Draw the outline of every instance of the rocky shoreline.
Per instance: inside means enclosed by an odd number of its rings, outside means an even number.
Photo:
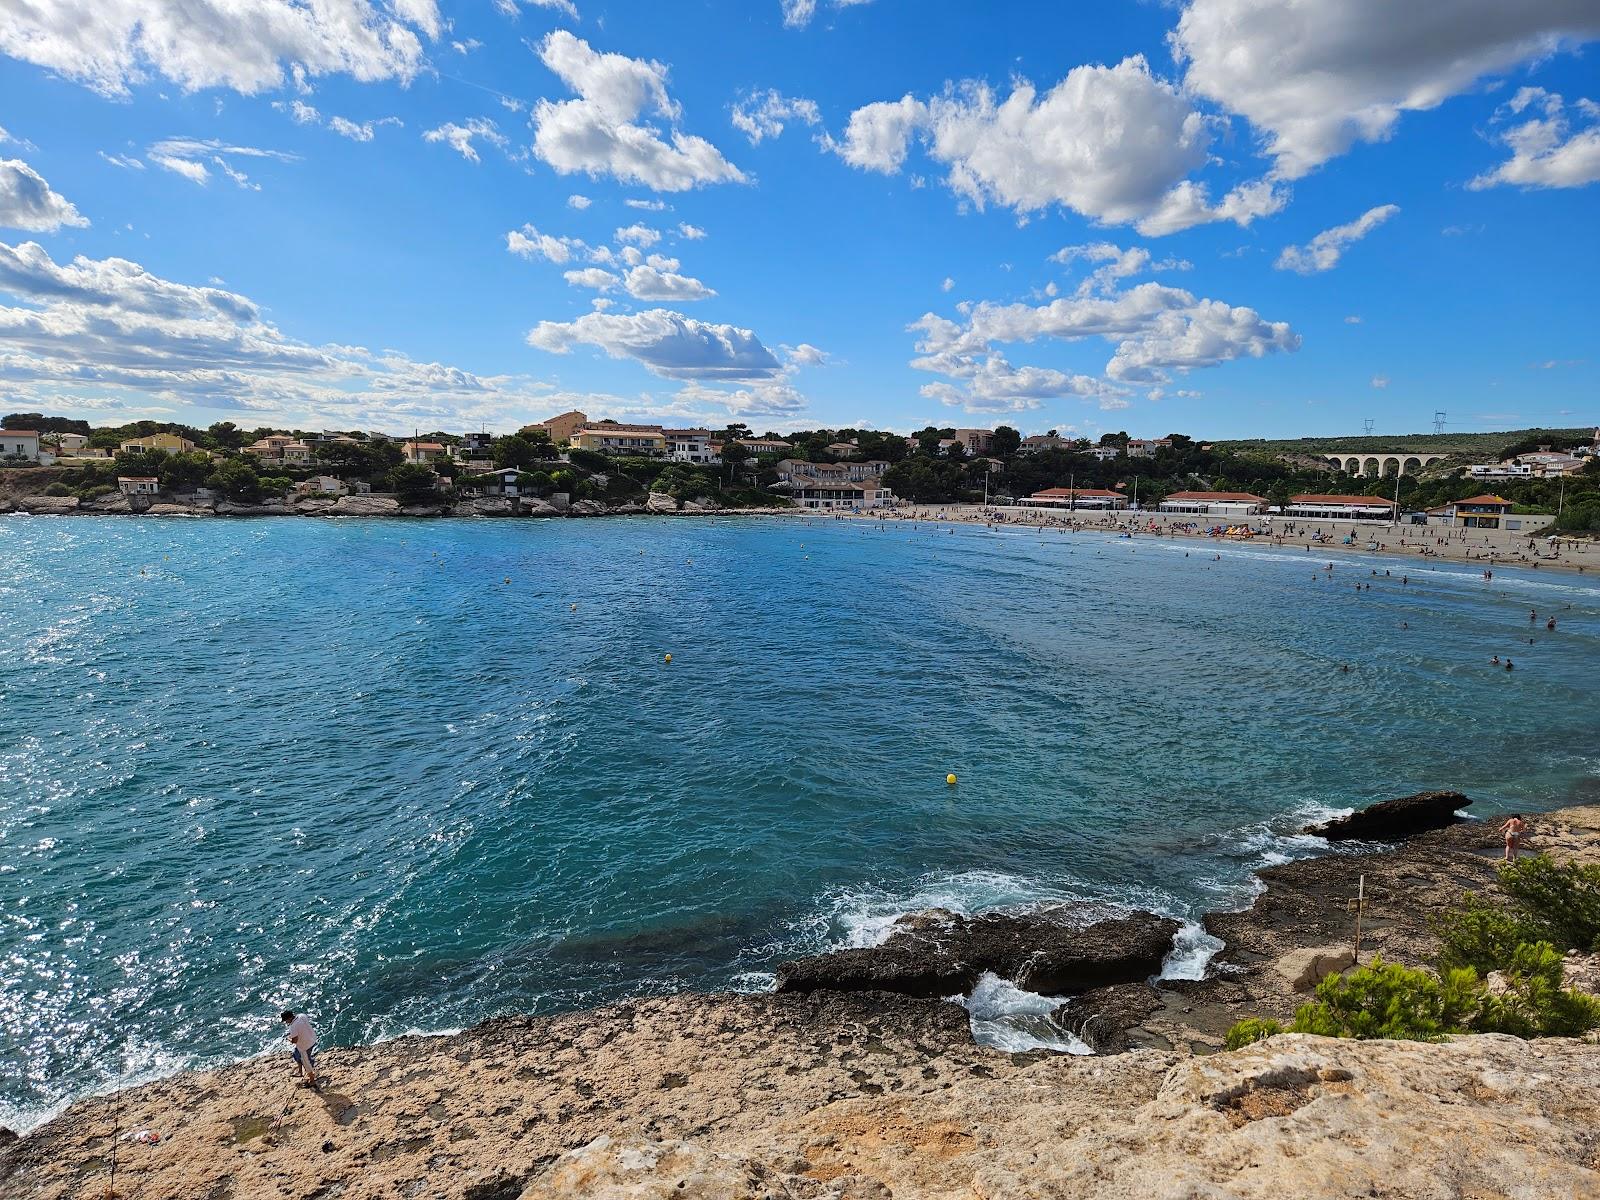
[[[141,516],[177,518],[293,516],[310,517],[396,517],[419,518],[468,517],[528,518],[585,517],[620,515],[770,515],[793,512],[789,507],[735,508],[721,506],[711,496],[681,502],[663,493],[651,493],[644,502],[610,505],[587,499],[562,505],[531,497],[487,497],[447,503],[403,505],[394,496],[293,497],[256,503],[240,503],[224,499],[133,496],[118,493],[86,502],[75,496],[28,495],[14,498],[0,495],[0,514],[95,516]]]
[[[499,1018],[462,1033],[328,1051],[322,1093],[295,1088],[281,1056],[188,1073],[77,1104],[56,1120],[0,1148],[0,1193],[23,1200],[102,1197],[115,1143],[119,1196],[201,1198],[461,1197],[465,1200],[692,1197],[863,1200],[1030,1197],[1600,1196],[1600,1043],[1479,1036],[1437,1044],[1346,1041],[1285,1034],[1236,1052],[1214,1053],[1226,1028],[1243,1015],[1289,1014],[1313,979],[1349,949],[1355,879],[1365,874],[1369,899],[1362,954],[1417,963],[1431,954],[1428,915],[1492,884],[1499,845],[1488,823],[1467,821],[1421,832],[1395,847],[1364,844],[1260,872],[1265,889],[1249,911],[1208,915],[1205,929],[1225,942],[1203,981],[1149,981],[1172,932],[1149,914],[1095,919],[1057,910],[1003,919],[931,913],[907,921],[881,948],[789,963],[771,995],[675,995],[557,1016]],[[995,967],[1074,993],[1062,1013],[1103,1055],[1007,1054],[973,1044],[965,1011],[928,993]],[[1559,810],[1534,821],[1535,848],[1580,861],[1600,861],[1600,805]],[[154,1145],[113,1138],[143,1128],[162,1135]]]

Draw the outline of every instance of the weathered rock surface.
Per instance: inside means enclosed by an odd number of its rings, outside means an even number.
[[[1463,794],[1453,791],[1429,791],[1406,797],[1376,803],[1352,814],[1318,825],[1307,827],[1305,832],[1332,840],[1396,841],[1430,830],[1445,828],[1463,821],[1456,813],[1473,802]]]
[[[1279,957],[1273,967],[1288,983],[1292,991],[1299,993],[1309,992],[1327,976],[1338,974],[1355,965],[1355,955],[1349,945],[1340,947],[1316,947],[1293,950]]]
[[[41,515],[63,514],[77,511],[80,505],[79,497],[73,496],[55,496],[36,495],[21,497],[17,503],[21,511]]]
[[[169,517],[191,517],[212,515],[214,511],[212,501],[193,501],[185,503],[161,502],[152,503],[146,511],[146,515]]]
[[[653,513],[672,512],[677,512],[679,508],[678,501],[668,494],[661,492],[650,492],[645,505],[646,510]]]
[[[398,515],[400,507],[397,500],[388,496],[358,495],[349,495],[337,498],[333,511],[338,516],[389,516]]]
[[[144,1085],[122,1094],[119,1128],[160,1131],[158,1144],[119,1143],[118,1194],[143,1197],[315,1200],[416,1196],[470,1200],[821,1200],[1280,1200],[1285,1197],[1348,1198],[1587,1197],[1600,1193],[1600,1045],[1487,1036],[1436,1044],[1343,1041],[1287,1035],[1206,1059],[1144,1049],[1106,1058],[1008,1055],[967,1045],[961,1011],[937,1002],[875,996],[703,996],[645,1001],[566,1017],[499,1020],[453,1037],[409,1038],[366,1049],[328,1051],[321,1094],[292,1087],[281,1056]],[[97,1099],[0,1150],[0,1191],[10,1200],[76,1200],[103,1193],[113,1114]]]
[[[948,996],[969,991],[985,971],[991,971],[1028,991],[1053,995],[1142,980],[1157,973],[1179,927],[1178,922],[1146,913],[1092,922],[1083,906],[1068,905],[1042,909],[1024,914],[985,914],[971,918],[936,911],[900,919],[894,933],[880,946],[839,951],[783,964],[778,973],[778,991],[887,991],[922,997]]]

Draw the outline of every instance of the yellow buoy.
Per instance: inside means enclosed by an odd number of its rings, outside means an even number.
[[[667,664],[672,662],[672,657],[671,653],[666,653],[664,656],[664,660]]]
[[[957,776],[953,773],[949,773],[946,777],[947,784],[953,786],[957,784]]]

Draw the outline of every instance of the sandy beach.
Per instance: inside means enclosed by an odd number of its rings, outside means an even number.
[[[1483,570],[1518,568],[1600,574],[1600,542],[1566,538],[1551,540],[1544,534],[1328,519],[1258,517],[1235,523],[1223,517],[1151,512],[1070,512],[1008,506],[954,505],[914,505],[852,514],[804,512],[810,516],[827,516],[879,522],[901,521],[1031,527],[1130,535],[1136,538],[1177,538],[1248,543],[1301,549],[1312,557],[1321,552],[1358,553],[1473,566]],[[1260,534],[1212,532],[1232,527],[1262,530]]]

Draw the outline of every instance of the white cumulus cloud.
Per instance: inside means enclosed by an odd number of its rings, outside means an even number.
[[[1278,270],[1291,270],[1306,275],[1328,271],[1338,264],[1345,249],[1399,212],[1400,208],[1392,203],[1369,209],[1355,220],[1326,230],[1316,235],[1304,246],[1287,246],[1280,253],[1274,265]]]
[[[507,140],[499,131],[493,120],[479,117],[470,119],[462,123],[448,123],[423,132],[423,139],[429,143],[445,143],[470,162],[477,163],[481,160],[473,139],[481,139],[490,144],[503,148],[507,145]]]
[[[1505,129],[1496,139],[1511,151],[1511,157],[1499,166],[1472,179],[1467,186],[1475,191],[1502,184],[1531,188],[1574,188],[1600,181],[1600,106],[1584,98],[1569,108],[1560,95],[1531,87],[1521,89],[1497,116],[1503,119],[1506,113],[1520,115],[1534,105],[1543,113]],[[1575,111],[1583,121],[1583,127],[1573,130],[1571,112]]]
[[[528,344],[552,353],[566,354],[576,345],[593,345],[614,358],[631,358],[661,377],[685,380],[747,382],[778,379],[783,366],[753,331],[731,325],[702,322],[671,310],[651,309],[632,314],[590,312],[570,322],[541,321],[527,336]]]
[[[344,74],[364,83],[389,79],[409,83],[426,65],[423,40],[437,38],[442,23],[434,0],[404,0],[381,6],[366,0],[319,0],[315,3],[291,3],[286,0],[186,0],[182,3],[151,0],[17,0],[0,5],[0,52],[86,85],[108,96],[126,96],[132,87],[159,76],[190,92],[219,86],[250,95],[281,87],[289,75],[299,78]]]
[[[866,105],[852,112],[842,139],[824,142],[848,163],[861,169],[895,173],[903,167],[914,138],[920,138],[931,158],[947,167],[946,184],[961,198],[979,208],[995,202],[1025,217],[1057,205],[1108,225],[1138,223],[1141,232],[1154,237],[1211,221],[1230,220],[1243,226],[1282,207],[1286,196],[1266,182],[1241,185],[1213,204],[1205,185],[1185,178],[1208,162],[1209,122],[1172,83],[1155,76],[1143,56],[1134,55],[1113,66],[1079,65],[1043,94],[1027,80],[1017,80],[1003,99],[984,83],[972,80],[924,101],[913,96]]]
[[[1600,35],[1600,7],[1591,0],[1437,0],[1416,4],[1375,0],[1189,0],[1169,40],[1190,91],[1246,118],[1261,136],[1281,178],[1294,180],[1358,143],[1388,138],[1403,112],[1429,110],[1488,76]]]
[[[746,135],[752,145],[758,144],[765,139],[779,137],[788,122],[799,122],[808,126],[818,126],[821,121],[820,109],[814,100],[786,96],[773,88],[762,92],[754,92],[735,103],[731,111],[731,123]]]
[[[619,54],[598,52],[570,32],[562,30],[548,34],[538,50],[543,63],[579,97],[563,101],[540,100],[533,112],[534,137],[533,154],[559,173],[606,176],[659,191],[682,191],[713,182],[745,182],[745,176],[708,141],[675,128],[681,112],[666,90],[667,67],[658,62],[633,59]],[[647,112],[671,124],[667,139],[655,126],[639,122]]]
[[[51,188],[47,182],[25,162],[15,159],[0,159],[0,225],[35,232],[53,232],[64,226],[84,227],[89,224],[72,203]]]

